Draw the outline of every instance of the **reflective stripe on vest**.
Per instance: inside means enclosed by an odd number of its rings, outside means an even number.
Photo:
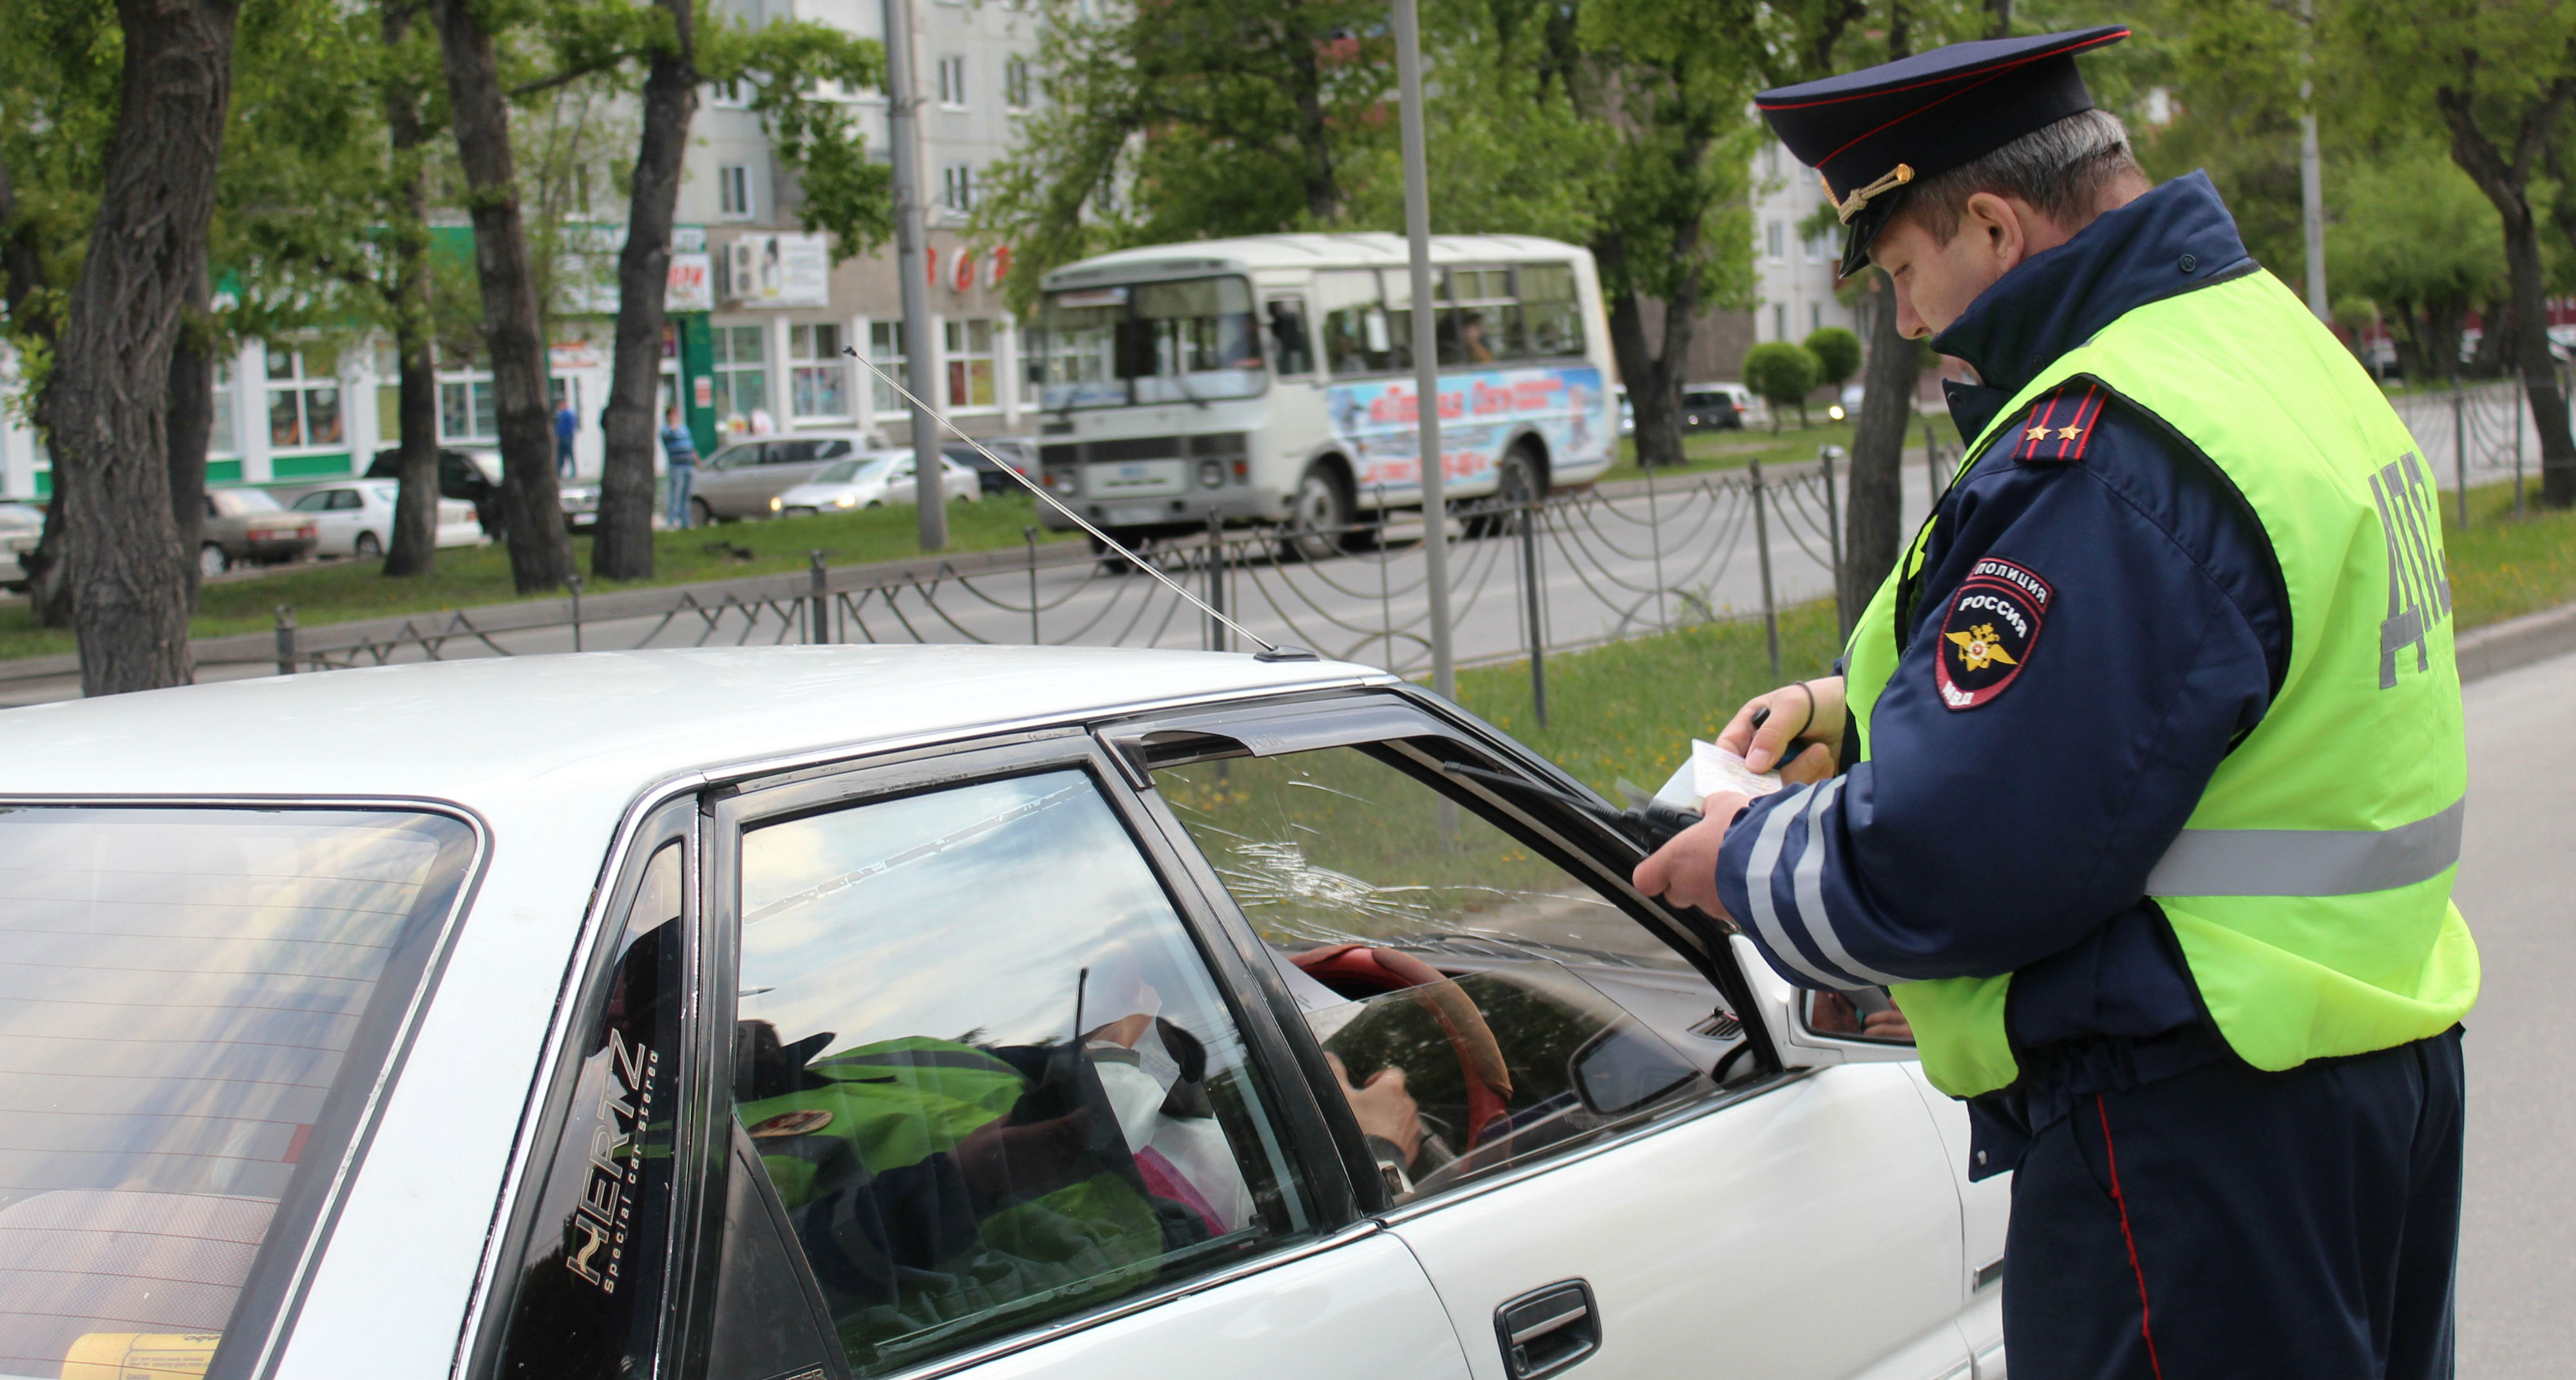
[[[2158,897],[2275,896],[2329,897],[2372,893],[2429,881],[2457,863],[2461,847],[2465,799],[2433,816],[2387,830],[2184,830],[2149,874],[2145,894]]]

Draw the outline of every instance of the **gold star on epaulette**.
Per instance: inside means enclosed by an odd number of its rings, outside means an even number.
[[[2061,440],[2072,441],[2085,429],[2071,425],[2058,429],[2058,435]],[[2046,428],[2042,428],[2043,434]]]
[[[2051,428],[2044,425],[2036,425],[2025,430],[2025,440],[2043,440],[2050,434]]]

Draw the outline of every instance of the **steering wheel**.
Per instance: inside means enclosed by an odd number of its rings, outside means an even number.
[[[1377,992],[1412,991],[1417,1001],[1438,1022],[1459,1063],[1467,1095],[1468,1125],[1465,1150],[1477,1149],[1488,1127],[1505,1117],[1513,1084],[1499,1044],[1475,1003],[1443,974],[1419,958],[1397,949],[1352,944],[1311,949],[1289,956],[1298,968],[1337,990],[1356,988]]]

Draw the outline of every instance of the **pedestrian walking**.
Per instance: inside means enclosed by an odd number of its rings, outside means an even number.
[[[559,400],[558,409],[553,419],[558,471],[561,478],[570,479],[576,475],[575,442],[578,429],[578,418],[569,395]]]
[[[1769,692],[1742,707],[1721,742],[1796,783],[1766,797],[1710,796],[1703,820],[1638,867],[1640,889],[1732,917],[1777,973],[1807,988],[1893,996],[1935,1086],[1970,1105],[1972,1176],[2016,1171],[2001,1303],[2013,1370],[2053,1377],[2450,1376],[2464,1103],[2459,1022],[2479,991],[2478,954],[2450,894],[2459,851],[2466,762],[2440,527],[2420,450],[2363,369],[2290,292],[2254,262],[2206,175],[2149,185],[2116,118],[2093,107],[2073,57],[2128,36],[2114,27],[1966,44],[1757,97],[1774,132],[1821,176],[1848,232],[1842,271],[1886,270],[1900,327],[1975,371],[1947,391],[1967,459],[1853,630],[1836,674]]]
[[[690,528],[692,514],[690,498],[697,455],[692,435],[684,424],[681,409],[675,405],[667,409],[665,423],[658,435],[665,451],[667,476],[666,525],[674,530]]]

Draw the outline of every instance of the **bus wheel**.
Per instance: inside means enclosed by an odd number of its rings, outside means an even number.
[[[1352,504],[1339,478],[1329,466],[1319,461],[1306,469],[1292,498],[1288,537],[1280,546],[1283,558],[1317,561],[1342,553],[1348,533],[1341,531],[1352,523]]]

